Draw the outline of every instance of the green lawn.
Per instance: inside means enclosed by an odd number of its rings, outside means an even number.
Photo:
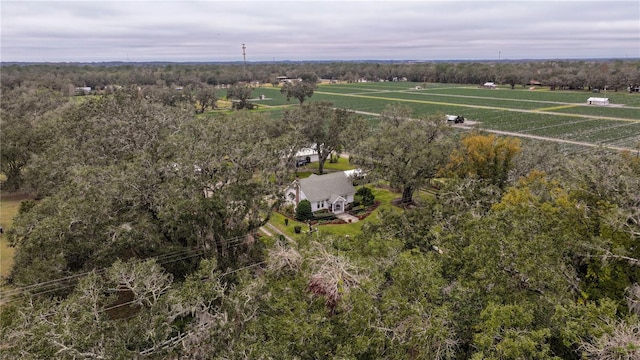
[[[13,264],[14,248],[8,246],[8,242],[6,236],[6,231],[12,227],[13,219],[17,213],[21,202],[30,198],[25,194],[20,193],[10,194],[1,193],[0,196],[0,224],[3,228],[4,232],[0,237],[0,276],[7,276]]]
[[[324,167],[325,170],[338,171],[342,171],[349,170],[357,168],[356,167],[349,163],[348,159],[340,157],[339,157],[337,163],[332,163],[328,161],[325,162]],[[307,166],[309,166],[316,170],[318,169],[318,163],[316,162],[317,163],[312,163]]]
[[[318,234],[323,235],[343,236],[348,235],[354,236],[360,233],[363,225],[367,223],[379,221],[378,216],[383,209],[392,209],[401,210],[392,205],[392,200],[398,198],[400,194],[381,188],[368,185],[372,190],[375,197],[376,201],[380,201],[380,205],[366,218],[358,222],[347,224],[336,224],[313,226],[318,229]],[[285,225],[285,216],[274,211],[269,222],[288,236],[296,240],[303,241],[310,240],[309,236],[317,237],[316,233],[308,235],[308,224],[291,219],[288,220],[288,225]],[[296,234],[294,230],[294,226],[301,226],[302,234]]]
[[[325,172],[343,171],[357,168],[354,165],[350,164],[348,159],[339,157],[337,163],[330,163],[329,161],[325,161],[324,168]],[[317,173],[319,167],[317,162],[313,162],[298,168],[296,174],[298,178],[304,178],[308,177],[312,174]]]

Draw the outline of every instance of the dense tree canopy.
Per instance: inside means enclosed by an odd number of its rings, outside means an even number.
[[[460,142],[462,148],[453,150],[449,158],[449,162],[445,168],[444,173],[448,175],[467,176],[475,177],[501,187],[505,185],[513,165],[513,159],[520,151],[520,143],[519,139],[506,137],[498,138],[492,134],[488,135],[476,134],[473,133],[464,137]]]
[[[38,65],[31,67],[3,66],[1,103],[3,195],[7,185],[38,196],[22,204],[7,237],[16,248],[13,270],[5,280],[0,308],[1,359],[83,358],[308,359],[640,359],[640,159],[634,154],[594,149],[571,156],[550,145],[475,132],[461,134],[445,123],[441,114],[417,120],[407,108],[387,108],[376,128],[370,130],[358,115],[325,103],[308,103],[270,114],[241,111],[194,113],[213,106],[216,91],[202,85],[229,84],[245,76],[241,67],[160,65],[111,67]],[[347,236],[322,230],[293,238],[255,234],[281,200],[280,190],[293,179],[292,154],[299,148],[317,143],[320,157],[345,149],[367,170],[366,189],[359,192],[362,202],[393,187],[401,190],[406,207],[381,206]],[[593,63],[548,62],[540,64],[429,64],[395,65],[314,64],[247,66],[247,72],[267,79],[315,72],[322,77],[350,79],[402,75],[422,81],[484,81],[489,74],[499,81],[512,81],[515,70],[524,72],[518,80],[558,78],[558,86],[600,86],[604,80],[588,74]],[[632,83],[638,67],[634,62],[612,62],[600,68],[606,79]],[[69,83],[97,87],[121,82],[122,86],[70,100]],[[172,102],[187,89],[188,99]],[[438,190],[428,185],[437,176]]]
[[[250,85],[237,83],[231,86],[227,91],[227,98],[234,102],[233,108],[237,110],[245,109],[250,107],[249,100],[253,92],[253,89]]]
[[[146,257],[183,249],[196,248],[214,251],[221,265],[233,265],[241,252],[228,239],[248,234],[261,224],[270,206],[264,198],[274,192],[264,180],[271,167],[257,168],[276,162],[267,156],[278,151],[259,144],[266,140],[267,122],[259,117],[238,117],[232,122],[223,117],[217,120],[192,119],[185,113],[148,102],[134,93],[123,92],[79,104],[43,126],[52,132],[44,151],[37,155],[28,169],[30,184],[44,199],[19,217],[10,238],[17,250],[12,278],[16,284],[29,284],[109,265],[117,258]],[[264,178],[256,177],[256,171],[266,170]]]
[[[374,135],[359,150],[356,155],[365,163],[370,162],[374,171],[402,191],[401,203],[408,204],[413,202],[413,194],[434,177],[448,156],[450,141],[444,136],[448,129],[446,124],[439,115],[426,119],[413,119],[410,109],[405,107],[386,108],[382,116],[380,124]]]
[[[301,105],[306,99],[311,97],[317,88],[317,84],[318,78],[314,75],[307,75],[302,77],[301,77],[300,81],[293,81],[287,82],[283,85],[281,89],[281,93],[285,94],[287,100],[294,98],[298,100]]]
[[[342,109],[333,109],[330,103],[316,102],[317,103],[304,104],[297,108],[286,111],[283,119],[286,127],[293,129],[299,129],[299,133],[293,135],[304,140],[305,146],[314,148],[318,155],[318,173],[323,175],[325,162],[332,153],[355,147],[358,141],[367,135],[367,123],[352,112]]]

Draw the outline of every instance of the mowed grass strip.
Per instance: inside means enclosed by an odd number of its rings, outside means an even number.
[[[577,104],[571,104],[567,105],[563,105],[550,107],[542,108],[535,109],[535,111],[542,111],[540,112],[548,111],[557,110],[561,109],[570,108],[578,106]]]

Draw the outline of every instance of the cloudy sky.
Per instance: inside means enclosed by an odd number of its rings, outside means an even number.
[[[111,0],[57,1],[1,0],[1,60],[40,62],[161,61],[242,61],[242,44],[246,44],[246,61],[317,60],[443,60],[583,58],[640,58],[640,1],[588,1],[566,0],[544,1],[515,0],[491,1],[303,1],[166,1]]]

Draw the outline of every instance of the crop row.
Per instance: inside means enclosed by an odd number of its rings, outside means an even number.
[[[639,116],[626,108],[602,108],[610,113],[600,112],[601,107],[581,106],[549,110],[557,113],[566,112],[566,116],[541,112],[522,112],[506,110],[503,108],[554,107],[540,97],[536,100],[515,99],[511,100],[490,97],[482,99],[467,96],[479,96],[474,94],[511,94],[511,91],[498,91],[464,88],[442,88],[432,94],[422,91],[410,92],[406,91],[408,83],[393,83],[395,88],[402,86],[402,92],[392,92],[393,86],[380,86],[388,83],[364,83],[343,85],[334,84],[321,86],[315,94],[307,101],[329,101],[337,107],[373,113],[382,113],[389,104],[400,104],[410,107],[417,118],[446,113],[462,115],[468,120],[477,121],[480,128],[491,129],[596,143],[610,142],[621,143],[634,142],[640,134],[640,123],[598,119],[581,117],[587,115],[597,115],[635,119]],[[255,94],[262,94],[271,99],[257,102],[259,104],[273,105],[296,104],[297,100],[286,101],[279,88],[264,87],[256,90]],[[439,92],[456,92],[461,96],[437,96]],[[369,121],[374,125],[378,122],[378,117],[370,117]],[[472,107],[477,105],[497,107],[494,109]],[[369,90],[370,94],[349,96],[354,93],[364,93]],[[512,93],[526,93],[516,90]],[[548,93],[556,95],[560,93]]]
[[[640,119],[640,109],[610,106],[605,107],[584,105],[584,99],[576,106],[565,108],[560,107],[563,103],[556,98],[552,100],[512,98],[507,97],[501,98],[484,97],[480,95],[501,93],[509,95],[510,91],[499,91],[458,88],[456,89],[442,89],[442,91],[453,90],[459,94],[443,94],[439,92],[425,91],[409,91],[376,93],[374,89],[368,89],[372,92],[368,94],[359,93],[355,96],[377,97],[384,98],[381,100],[395,99],[411,101],[427,101],[440,102],[444,105],[448,104],[476,106],[486,106],[498,108],[510,108],[530,110],[541,110],[571,114],[601,116],[634,119]],[[330,89],[322,89],[337,94],[356,94],[355,88],[341,88],[341,85],[335,85]],[[351,93],[346,90],[354,89]],[[563,100],[572,100],[567,97]],[[559,108],[554,108],[556,103]],[[563,102],[568,105],[571,102]],[[524,93],[521,91],[513,91],[515,92]],[[577,94],[566,94],[575,96]]]
[[[599,116],[614,117],[640,120],[640,107],[632,108],[605,106],[607,107],[600,106],[587,105],[583,106],[580,106],[568,108],[563,108],[551,110],[555,112],[577,114]]]
[[[440,88],[431,86],[429,83],[425,91],[444,94],[474,96],[480,96],[488,98],[504,98],[520,100],[531,100],[570,103],[586,104],[588,97],[605,97],[609,98],[612,104],[623,104],[629,106],[640,106],[640,96],[637,94],[631,94],[623,92],[611,92],[595,94],[584,91],[570,91],[526,90],[517,88],[513,90],[505,88],[492,89],[485,89],[472,86],[453,86]],[[407,86],[411,88],[414,86]]]
[[[576,131],[576,129],[596,127],[598,125],[602,124],[603,120],[593,119],[581,119],[579,120],[573,119],[573,121],[559,122],[550,125],[537,127],[525,131],[529,134],[543,136],[555,137],[562,138],[566,135]]]
[[[582,131],[571,134],[567,137],[568,139],[586,142],[601,143],[605,143],[613,141],[619,141],[628,138],[633,138],[640,135],[640,124],[634,123],[627,123],[620,126],[601,126],[594,128],[585,129]]]
[[[393,93],[386,93],[378,95],[373,94],[370,96],[377,96],[418,101],[429,101],[456,104],[460,105],[481,106],[485,106],[499,108],[512,108],[529,110],[544,107],[553,106],[549,104],[543,104],[536,102],[509,99],[505,100],[501,99],[496,99],[468,96],[456,96],[437,94],[425,92],[395,92]]]

